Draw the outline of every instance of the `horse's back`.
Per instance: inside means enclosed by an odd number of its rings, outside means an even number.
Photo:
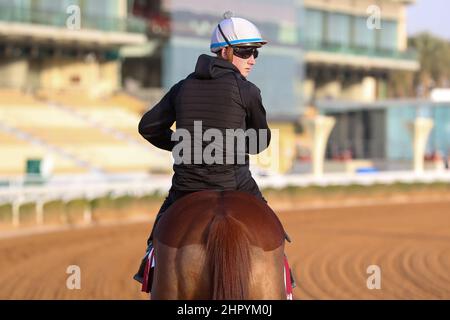
[[[207,240],[207,228],[216,215],[224,215],[232,217],[242,223],[248,231],[250,238],[250,244],[261,248],[265,251],[271,251],[283,244],[285,234],[282,225],[273,210],[263,201],[248,193],[235,191],[208,191],[196,192],[183,197],[176,202],[165,212],[157,226],[155,233],[157,240],[173,248],[179,248],[183,246],[194,244],[200,244],[205,245]]]

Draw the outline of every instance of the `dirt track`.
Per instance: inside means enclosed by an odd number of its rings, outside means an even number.
[[[299,285],[294,291],[296,299],[418,299],[441,298],[450,299],[450,201],[429,203],[319,209],[283,212],[278,214],[294,243],[287,244],[287,253]],[[139,292],[139,285],[132,278],[142,255],[147,234],[151,223],[145,222],[115,226],[107,226],[10,238],[0,240],[0,299],[147,299],[146,295]],[[78,265],[81,269],[81,290],[67,290],[66,285],[66,268],[70,265]],[[369,265],[378,265],[381,269],[381,290],[369,290],[366,286],[367,275],[366,270]]]

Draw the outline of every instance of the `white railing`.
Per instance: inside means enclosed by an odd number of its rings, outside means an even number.
[[[92,199],[110,194],[116,197],[127,195],[143,196],[157,192],[165,194],[171,186],[171,175],[154,175],[143,173],[139,174],[81,175],[65,175],[51,178],[39,185],[41,179],[20,178],[10,179],[6,178],[0,179],[4,187],[0,187],[0,204],[11,203],[19,199],[23,202],[33,202],[40,199],[60,200],[69,201],[75,199]],[[318,177],[308,174],[296,174],[261,176],[253,176],[261,188],[283,188],[289,186],[305,187],[315,185],[319,186],[338,185],[344,186],[353,184],[360,185],[403,183],[428,183],[439,182],[450,183],[450,170],[442,171],[427,171],[421,174],[415,174],[411,171],[381,172],[359,174],[331,173]]]
[[[304,187],[316,185],[317,186],[342,186],[355,184],[356,185],[392,184],[395,183],[430,183],[439,182],[450,183],[450,170],[442,171],[437,170],[435,171],[427,171],[421,174],[416,174],[411,171],[391,171],[367,173],[350,174],[346,173],[328,173],[320,177],[316,177],[311,174],[274,175],[274,176],[255,178],[261,188],[271,187],[276,188],[283,188],[287,186],[293,186]]]
[[[89,200],[84,211],[84,223],[92,223],[92,209],[89,201],[106,196],[114,198],[125,196],[131,196],[140,197],[153,194],[156,192],[163,194],[169,190],[171,183],[171,176],[154,176],[146,174],[131,175],[94,175],[62,176],[49,179],[44,182],[40,179],[33,178],[5,179],[2,180],[6,186],[0,188],[0,205],[5,204],[10,204],[12,208],[12,226],[19,227],[21,223],[20,212],[20,208],[23,204],[30,203],[35,203],[36,225],[43,225],[44,219],[44,207],[45,203],[57,200],[67,203],[73,200],[82,199]],[[35,185],[40,183],[46,183],[41,185]]]
[[[85,175],[61,176],[48,179],[43,185],[32,185],[40,181],[29,179],[0,179],[4,186],[0,188],[0,204],[12,204],[12,226],[20,226],[20,207],[24,204],[33,202],[36,206],[36,223],[40,226],[43,222],[43,208],[45,203],[57,200],[67,202],[78,199],[92,200],[106,196],[116,197],[127,196],[141,197],[158,193],[163,195],[167,193],[171,185],[171,175],[153,175],[142,173],[143,174],[107,175]],[[427,171],[421,174],[415,174],[411,171],[379,172],[360,174],[333,173],[318,177],[308,174],[273,175],[269,176],[253,176],[261,189],[268,188],[283,188],[289,186],[304,187],[314,185],[318,186],[339,185],[343,186],[352,184],[363,185],[402,183],[432,183],[437,182],[450,183],[450,170],[443,170],[439,171]],[[92,219],[91,207],[86,207],[84,218],[86,223],[90,223]]]
[[[35,202],[36,200],[45,199],[49,201],[58,200],[70,201],[76,199],[93,199],[111,194],[115,197],[130,195],[141,196],[158,192],[166,192],[170,188],[171,178],[169,175],[151,175],[145,174],[127,174],[123,175],[117,174],[105,175],[101,174],[97,175],[88,174],[84,175],[71,175],[59,176],[43,180],[42,178],[24,177],[12,179],[5,178],[0,180],[4,186],[0,188],[0,204],[11,203],[19,200],[23,203]]]

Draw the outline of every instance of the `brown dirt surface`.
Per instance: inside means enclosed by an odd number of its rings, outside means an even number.
[[[286,245],[286,251],[298,285],[294,292],[295,299],[450,299],[450,200],[431,200],[415,203],[403,202],[387,204],[374,203],[341,207],[321,206],[278,212],[279,216],[293,242]],[[112,224],[84,228],[66,229],[44,233],[5,237],[0,239],[0,299],[148,299],[147,295],[140,292],[140,285],[132,279],[145,249],[144,244],[152,223],[149,219],[140,222]],[[78,265],[81,269],[81,290],[69,290],[66,286],[67,275],[66,270],[69,265]],[[372,264],[381,268],[381,289],[368,289],[366,283],[369,275],[366,270]]]

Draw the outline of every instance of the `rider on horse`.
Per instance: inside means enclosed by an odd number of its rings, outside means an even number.
[[[193,73],[173,86],[160,102],[145,114],[139,124],[139,133],[147,140],[156,147],[173,152],[177,142],[173,140],[171,127],[176,120],[177,131],[183,128],[194,137],[194,121],[201,121],[203,131],[209,129],[218,129],[223,133],[228,129],[235,129],[265,131],[265,135],[258,135],[257,149],[249,150],[248,145],[245,149],[244,162],[238,163],[231,161],[211,164],[199,163],[177,163],[173,165],[174,173],[170,190],[156,217],[152,231],[147,242],[148,246],[147,253],[151,251],[154,227],[163,213],[178,199],[190,193],[203,190],[236,190],[249,193],[266,202],[249,169],[249,154],[259,153],[269,146],[271,136],[259,89],[252,83],[246,79],[256,62],[258,51],[267,41],[263,40],[256,26],[246,19],[226,16],[215,29],[212,35],[210,49],[217,56],[200,55]],[[146,257],[144,257],[141,267],[134,278],[142,283]],[[192,139],[192,146],[199,143],[205,148],[205,142]],[[222,147],[221,153],[226,153],[226,147]],[[229,160],[229,154],[223,159]],[[231,157],[235,159],[236,153]],[[196,151],[192,150],[192,156]]]

